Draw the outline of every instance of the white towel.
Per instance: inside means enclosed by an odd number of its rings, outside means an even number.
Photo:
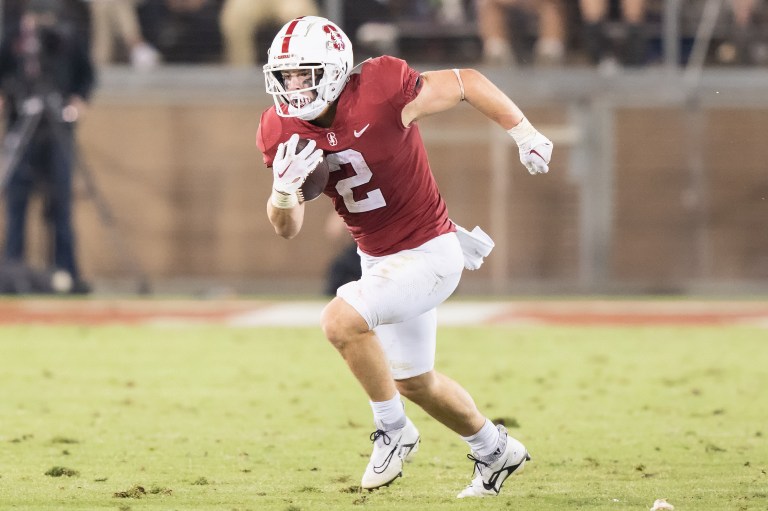
[[[483,263],[483,259],[489,255],[495,245],[492,239],[477,225],[471,232],[456,224],[457,231],[456,233],[462,249],[464,257],[465,268],[469,270],[475,270],[480,268]]]

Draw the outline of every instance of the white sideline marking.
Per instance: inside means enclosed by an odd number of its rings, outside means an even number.
[[[510,307],[508,303],[490,302],[481,303],[459,302],[446,302],[437,307],[437,312],[438,324],[443,325],[468,325],[488,323],[493,318],[509,310]]]
[[[326,303],[312,302],[293,302],[289,303],[278,303],[256,310],[235,315],[227,323],[232,326],[244,327],[267,326],[320,326],[321,312]],[[438,324],[445,325],[471,325],[487,323],[493,318],[509,310],[509,304],[501,302],[470,303],[466,302],[449,302],[441,304],[438,308]]]
[[[252,311],[234,315],[228,322],[229,325],[242,327],[265,326],[319,326],[320,322],[321,312],[326,303],[314,302],[292,302],[290,303],[278,303]]]
[[[614,317],[619,324],[637,313],[646,313],[684,315],[686,311],[700,312],[705,315],[709,308],[713,313],[724,308],[721,304],[708,304],[684,303],[671,305],[662,303],[652,303],[639,302],[630,304],[598,301],[581,303],[571,302],[541,304],[506,302],[481,302],[449,301],[438,306],[437,313],[438,325],[452,326],[502,324],[510,326],[531,326],[548,324],[545,313],[543,317],[537,312],[564,313],[578,317],[580,312],[589,316],[597,314],[593,324],[611,324]],[[260,307],[256,309],[233,314],[224,322],[233,327],[288,326],[319,327],[321,312],[326,302],[316,301],[301,301],[297,302],[279,302]],[[750,316],[750,306],[742,304],[733,306],[744,310],[747,317],[724,318],[725,324],[740,324],[768,328],[768,316],[760,314]]]

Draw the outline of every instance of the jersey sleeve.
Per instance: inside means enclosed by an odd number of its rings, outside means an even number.
[[[400,111],[418,95],[420,83],[420,73],[413,69],[403,60],[389,56],[383,56],[371,60],[365,65],[369,68],[364,70],[362,77],[366,83],[362,86],[368,90],[374,90],[393,107],[396,111]]]
[[[265,165],[271,168],[274,158],[277,148],[281,131],[281,127],[276,115],[271,108],[262,114],[257,131],[256,139],[257,145],[262,154]]]

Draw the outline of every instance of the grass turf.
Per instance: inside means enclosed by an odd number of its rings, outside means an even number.
[[[505,419],[512,433],[527,444],[533,458],[523,473],[508,480],[499,499],[459,502],[454,496],[469,480],[472,467],[465,444],[410,403],[406,408],[424,438],[421,449],[398,482],[377,492],[359,492],[358,484],[370,451],[371,414],[364,394],[318,329],[186,327],[88,327],[0,326],[0,508],[46,510],[260,510],[303,511],[348,509],[386,509],[647,510],[656,498],[665,497],[679,510],[768,510],[768,399],[768,347],[766,330],[746,327],[689,328],[655,327],[609,328],[442,328],[438,344],[438,368],[462,383],[489,417]]]

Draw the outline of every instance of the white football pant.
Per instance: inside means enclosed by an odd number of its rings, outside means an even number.
[[[370,328],[375,331],[390,363],[394,379],[404,379],[424,374],[434,368],[436,341],[436,307],[450,296],[458,285],[464,265],[464,257],[456,233],[449,233],[433,239],[414,249],[406,250],[387,256],[375,257],[362,253],[362,276],[360,280],[343,285],[337,291],[337,295],[351,305],[365,320]]]

